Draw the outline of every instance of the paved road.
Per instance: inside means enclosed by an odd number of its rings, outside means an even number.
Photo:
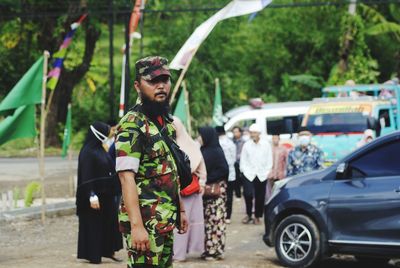
[[[9,181],[24,181],[35,180],[39,179],[39,164],[37,158],[0,158],[0,182]],[[45,157],[45,167],[46,179],[57,179],[68,174],[69,170],[69,163],[67,159],[63,159],[60,157]],[[77,165],[77,159],[72,159],[72,169],[74,173],[76,173]]]
[[[0,192],[11,190],[15,188],[19,188],[21,193],[23,193],[26,185],[33,181],[40,181],[38,158],[0,158]],[[54,198],[57,197],[66,197],[70,196],[70,187],[69,176],[70,172],[74,177],[77,172],[77,160],[75,157],[71,162],[71,168],[69,161],[60,157],[45,157],[45,188],[46,196]]]

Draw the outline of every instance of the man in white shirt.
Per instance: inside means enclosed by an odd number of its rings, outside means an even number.
[[[227,216],[225,221],[228,225],[231,221],[232,208],[233,198],[233,192],[235,189],[236,171],[235,173],[236,151],[236,146],[231,139],[226,136],[225,130],[223,126],[216,126],[215,129],[219,136],[219,142],[223,150],[229,169],[228,183],[227,190]]]
[[[271,146],[267,140],[260,138],[261,130],[259,126],[255,124],[252,124],[249,129],[251,139],[244,144],[241,155],[240,168],[244,176],[243,182],[245,202],[246,204],[246,210],[247,216],[242,221],[242,223],[247,224],[253,222],[258,225],[261,224],[261,218],[263,214],[265,199],[267,178],[272,168],[273,162]],[[255,198],[255,219],[252,218],[253,202]]]

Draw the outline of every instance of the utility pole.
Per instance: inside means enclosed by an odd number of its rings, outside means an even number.
[[[113,0],[109,0],[109,5],[110,15],[108,23],[109,31],[109,86],[110,84],[109,103],[110,115],[109,121],[112,122],[115,120],[114,105],[115,92],[114,85],[114,71],[113,58],[114,54],[113,37],[114,16],[113,7]]]
[[[125,102],[124,111],[126,114],[129,109],[129,103],[130,83],[130,28],[129,30],[130,24],[130,14],[127,14],[126,17],[125,38],[125,55],[126,59],[125,66]]]
[[[140,58],[144,57],[143,56],[144,45],[143,43],[144,37],[143,33],[144,27],[144,19],[145,11],[144,13],[145,5],[145,0],[142,0],[140,10],[141,8],[140,25],[140,33],[141,37],[140,44]]]

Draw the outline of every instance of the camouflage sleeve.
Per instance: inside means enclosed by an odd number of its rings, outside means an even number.
[[[135,122],[123,121],[119,126],[117,132],[115,145],[116,147],[116,171],[132,171],[136,174],[138,171],[141,157],[143,149],[143,142],[141,132],[139,128]]]

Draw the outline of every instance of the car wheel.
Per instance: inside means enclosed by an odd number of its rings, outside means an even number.
[[[321,240],[318,228],[314,222],[309,217],[302,215],[293,215],[283,219],[276,228],[275,235],[275,248],[277,256],[284,266],[293,267],[309,267],[319,261],[321,254]]]
[[[355,256],[356,260],[361,263],[371,265],[377,266],[381,265],[382,266],[386,265],[390,260],[391,259],[385,258],[377,258],[361,256]]]

